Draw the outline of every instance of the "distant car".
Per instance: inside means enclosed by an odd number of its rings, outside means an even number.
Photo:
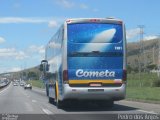
[[[14,82],[16,83],[13,83],[14,86],[18,86],[18,83]]]
[[[20,83],[20,86],[24,86],[24,83]]]
[[[29,83],[28,83],[24,85],[24,89],[32,89],[32,85]]]

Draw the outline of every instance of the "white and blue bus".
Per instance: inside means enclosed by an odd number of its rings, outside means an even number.
[[[109,105],[113,107],[114,101],[121,100],[125,98],[126,90],[126,36],[124,23],[121,20],[112,18],[81,18],[77,19],[67,19],[64,23],[52,38],[49,42],[46,47],[45,60],[41,62],[47,61],[47,70],[43,68],[46,75],[45,79],[46,83],[46,88],[47,94],[49,98],[49,102],[54,100],[59,108],[61,106],[68,100],[84,100],[99,101],[103,103],[109,103]]]

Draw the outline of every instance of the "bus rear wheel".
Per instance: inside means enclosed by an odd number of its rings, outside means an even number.
[[[56,103],[57,108],[60,109],[63,107],[64,103],[63,101],[57,100]]]
[[[48,97],[49,101],[49,103],[52,103],[50,104],[54,103],[54,99],[50,97]]]

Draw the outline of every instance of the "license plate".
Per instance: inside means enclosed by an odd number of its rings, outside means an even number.
[[[88,89],[88,92],[104,92],[104,89]]]
[[[90,83],[90,86],[93,87],[99,87],[103,85],[100,83]]]

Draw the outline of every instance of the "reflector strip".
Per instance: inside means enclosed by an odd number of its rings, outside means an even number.
[[[116,80],[69,80],[69,84],[83,84],[96,83],[122,83],[122,80],[116,81],[118,80],[114,81]]]

